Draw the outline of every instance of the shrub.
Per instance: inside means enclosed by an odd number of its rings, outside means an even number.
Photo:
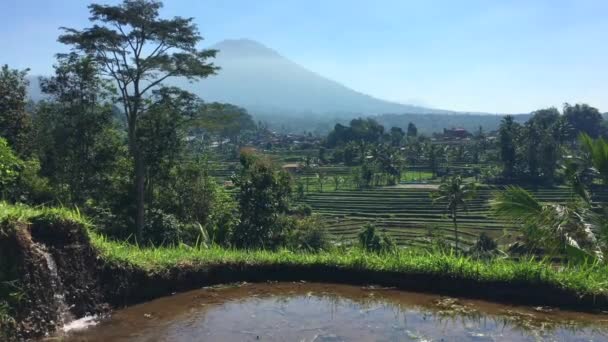
[[[304,204],[299,204],[291,209],[290,212],[292,215],[296,215],[302,217],[307,217],[312,215],[312,208],[310,205],[303,203]]]
[[[452,245],[448,242],[445,238],[441,231],[441,227],[434,225],[430,225],[432,226],[427,227],[426,236],[427,241],[428,239],[430,250],[435,251],[442,252],[446,252],[450,250]]]
[[[479,237],[476,243],[469,250],[469,255],[470,255],[476,258],[489,258],[493,257],[496,253],[498,245],[495,240],[490,237],[483,231]]]
[[[361,247],[366,250],[372,252],[380,253],[381,252],[389,252],[395,250],[396,244],[392,238],[388,235],[386,231],[377,231],[375,225],[369,223],[364,226],[362,231],[358,235],[359,242]]]
[[[122,240],[128,240],[132,235],[132,230],[129,229],[133,224],[131,217],[133,217],[126,212],[120,213],[117,211],[104,206],[98,205],[91,200],[90,200],[85,203],[85,214],[91,219],[94,224],[93,227],[100,233],[111,238]]]
[[[311,217],[307,217],[303,219],[296,220],[293,229],[289,235],[288,244],[288,248],[295,250],[302,250],[306,251],[317,252],[330,249],[331,245],[331,237],[325,226],[315,215]]]
[[[23,161],[16,156],[4,138],[0,138],[0,188],[4,193],[7,189],[11,189],[15,185],[18,178],[23,167]]]
[[[304,199],[305,195],[305,186],[302,182],[298,182],[296,186],[296,198],[297,200],[301,200]]]
[[[156,246],[165,245],[176,245],[180,243],[193,244],[200,233],[199,229],[193,225],[186,225],[179,221],[174,215],[166,213],[159,209],[152,209],[147,211],[147,220],[143,230],[142,236],[144,244],[151,244]]]
[[[238,210],[236,201],[226,191],[216,191],[212,210],[204,228],[206,236],[206,244],[214,244],[226,247],[229,246],[233,236],[232,236],[235,228],[239,222],[238,215]]]
[[[291,176],[283,170],[277,170],[270,159],[262,157],[249,153],[243,153],[240,160],[241,164],[240,174],[234,178],[234,183],[238,186],[239,190],[236,195],[239,207],[240,219],[234,230],[232,241],[236,248],[273,248],[282,244],[286,231],[281,222],[281,216],[289,209],[289,200],[291,193]]]
[[[29,159],[31,160],[24,161],[21,173],[16,185],[17,189],[14,195],[15,196],[14,200],[23,202],[39,204],[51,202],[56,197],[48,179],[40,176],[39,174],[41,169],[39,160],[35,158]]]

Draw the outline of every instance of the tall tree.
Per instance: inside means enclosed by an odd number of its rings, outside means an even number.
[[[446,205],[446,209],[449,213],[452,219],[454,229],[456,250],[458,250],[459,242],[457,216],[459,209],[467,209],[467,201],[474,198],[476,195],[476,187],[474,183],[465,183],[460,176],[455,176],[443,181],[436,192],[432,194],[435,202],[444,202]]]
[[[581,104],[571,105],[565,102],[563,109],[564,116],[574,131],[574,136],[577,136],[581,133],[585,133],[593,138],[597,138],[601,133],[603,117],[597,109],[586,104]]]
[[[436,145],[429,141],[425,144],[425,148],[424,149],[426,152],[429,165],[432,175],[434,178],[437,174],[439,164],[439,160],[441,152],[441,151]]]
[[[5,138],[16,153],[22,156],[28,153],[29,145],[29,136],[31,128],[31,119],[26,110],[26,91],[29,84],[26,78],[28,70],[17,70],[11,69],[5,64],[0,70],[0,136]]]
[[[113,79],[117,85],[124,113],[126,117],[129,149],[134,165],[134,187],[137,209],[135,218],[137,235],[141,236],[145,219],[145,201],[146,167],[138,132],[138,127],[141,115],[147,110],[145,101],[147,93],[171,77],[184,77],[190,79],[201,79],[213,74],[218,69],[206,60],[215,56],[216,50],[198,50],[197,45],[202,39],[192,18],[175,17],[171,19],[159,18],[159,12],[163,3],[153,0],[124,0],[120,5],[90,4],[89,9],[94,26],[82,30],[63,28],[65,33],[58,38],[60,42],[73,46],[74,49],[92,57],[101,65],[103,75]]]
[[[112,169],[120,153],[116,153],[123,145],[113,120],[112,107],[107,101],[110,95],[108,83],[99,77],[97,65],[91,58],[83,58],[75,54],[59,55],[54,76],[40,79],[41,91],[49,96],[49,100],[40,105],[34,120],[37,140],[37,149],[41,162],[41,173],[55,183],[58,194],[70,197],[61,199],[80,204],[90,196],[100,195],[107,189],[108,183],[113,176]]]
[[[515,140],[520,126],[514,120],[512,116],[508,115],[503,118],[499,130],[500,157],[503,164],[503,175],[507,178],[511,178],[514,176],[514,172],[516,160],[516,149]]]
[[[536,179],[538,175],[539,157],[539,147],[542,136],[542,132],[536,124],[531,120],[524,125],[523,130],[523,140],[525,146],[523,146],[526,152],[525,157],[526,162],[527,160],[527,169],[528,173],[532,179]]]
[[[138,138],[146,168],[146,189],[148,194],[153,194],[154,183],[162,183],[167,177],[184,153],[186,130],[195,119],[202,104],[198,97],[188,92],[172,87],[164,87],[154,91],[149,101],[149,105],[145,114],[141,116],[138,128]]]
[[[418,131],[416,125],[411,122],[409,122],[407,129],[407,137],[416,137],[418,133]]]
[[[405,132],[399,127],[392,127],[390,130],[390,138],[391,144],[395,147],[400,147],[402,143],[405,136]]]

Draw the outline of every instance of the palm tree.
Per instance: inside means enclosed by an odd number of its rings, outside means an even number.
[[[566,181],[570,185],[572,193],[579,196],[583,200],[588,203],[591,203],[591,196],[587,189],[585,185],[585,169],[582,164],[584,164],[577,158],[571,157],[564,160],[562,167]]]
[[[600,231],[602,226],[600,217],[592,211],[590,205],[583,200],[574,200],[568,203],[541,203],[530,193],[524,189],[514,186],[508,186],[504,191],[496,193],[490,203],[493,214],[502,219],[521,225],[525,243],[529,249],[542,248],[554,255],[564,252],[579,259],[590,256],[602,260],[602,253],[594,232]]]
[[[343,177],[339,175],[335,175],[331,177],[334,183],[335,188],[336,192],[339,188],[340,184],[344,183],[344,181],[345,181]]]
[[[437,146],[431,142],[427,142],[429,143],[425,144],[425,149],[431,172],[433,178],[436,177],[437,173],[439,153]]]
[[[313,160],[311,156],[306,156],[303,161],[304,161],[304,173],[306,188],[306,193],[310,192],[309,191],[309,173],[312,169],[313,164]]]
[[[320,192],[323,192],[323,185],[325,178],[325,174],[322,172],[320,171],[315,174],[315,176],[316,178],[320,188]]]
[[[459,239],[458,235],[457,214],[460,208],[467,210],[467,201],[476,197],[476,183],[465,183],[459,175],[457,175],[443,181],[436,192],[431,194],[434,198],[434,202],[442,202],[446,203],[446,210],[449,212],[453,222],[454,228],[456,249],[458,250]]]
[[[587,153],[589,161],[593,167],[598,173],[604,185],[608,185],[608,143],[602,138],[594,139],[584,133],[580,135],[579,139],[583,147]]]

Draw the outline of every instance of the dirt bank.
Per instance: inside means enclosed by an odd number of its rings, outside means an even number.
[[[0,281],[17,280],[21,299],[14,306],[15,325],[0,327],[19,339],[40,337],[55,330],[67,320],[105,311],[110,307],[121,307],[180,292],[216,284],[236,282],[303,281],[361,285],[375,285],[455,296],[491,300],[506,303],[555,307],[587,311],[599,311],[608,309],[608,297],[581,296],[572,290],[562,289],[556,285],[530,280],[519,282],[491,281],[484,282],[441,275],[378,271],[319,264],[305,265],[283,264],[225,263],[214,265],[177,265],[164,271],[152,272],[124,263],[108,262],[101,258],[91,244],[86,230],[81,224],[66,220],[34,220],[28,224],[19,224],[7,234],[0,234]]]
[[[0,281],[11,281],[13,285],[9,297],[12,301],[14,324],[2,327],[13,339],[27,339],[40,337],[55,330],[68,320],[92,313],[99,313],[107,309],[98,272],[99,262],[83,227],[79,224],[69,221],[59,221],[52,223],[39,221],[29,224],[19,223],[16,227],[0,237]]]
[[[360,285],[377,285],[414,291],[477,299],[482,299],[511,304],[555,307],[583,311],[601,311],[608,308],[608,297],[581,296],[574,292],[558,288],[550,284],[523,282],[518,283],[508,282],[480,282],[464,279],[449,278],[425,274],[413,274],[355,269],[347,269],[325,265],[268,265],[224,264],[215,266],[197,267],[189,266],[177,267],[162,273],[147,273],[131,267],[119,267],[107,265],[103,271],[104,289],[112,306],[124,306],[138,303],[174,293],[195,289],[204,286],[235,282],[298,281]]]

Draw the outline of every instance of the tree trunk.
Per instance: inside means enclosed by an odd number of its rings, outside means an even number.
[[[143,229],[145,224],[145,169],[143,159],[139,154],[134,156],[135,166],[135,187],[136,209],[136,237],[139,243],[142,238]]]
[[[457,224],[456,211],[453,211],[452,214],[453,223],[454,227],[455,237],[455,246],[457,251],[458,251],[459,243],[458,229]]]
[[[135,226],[135,237],[139,243],[142,239],[142,235],[145,222],[145,166],[143,158],[141,154],[139,143],[137,137],[136,123],[137,111],[133,109],[129,118],[128,136],[129,138],[129,151],[133,159],[134,167],[134,178],[133,187],[136,205]]]

